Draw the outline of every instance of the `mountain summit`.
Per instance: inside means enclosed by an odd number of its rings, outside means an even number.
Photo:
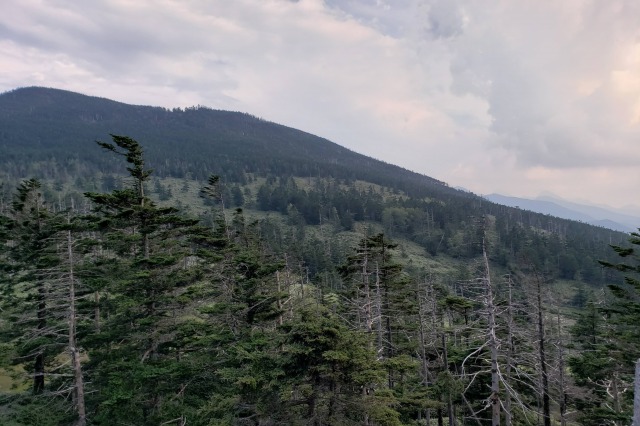
[[[299,130],[269,122],[245,113],[216,110],[200,106],[183,109],[167,109],[159,107],[129,105],[102,98],[87,96],[63,90],[34,87],[13,90],[0,95],[0,144],[5,154],[0,161],[0,166],[12,168],[12,164],[56,162],[51,167],[77,162],[88,162],[103,171],[113,171],[112,161],[104,158],[95,144],[95,140],[109,140],[109,134],[129,135],[140,141],[144,147],[150,164],[158,175],[181,177],[186,175],[203,180],[212,173],[236,180],[238,173],[284,174],[345,179],[364,179],[381,185],[405,187],[409,184],[429,187],[450,193],[455,191],[442,182],[356,153],[327,140]]]

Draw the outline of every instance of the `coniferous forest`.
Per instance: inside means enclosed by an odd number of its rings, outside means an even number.
[[[179,110],[130,106],[49,89],[30,88],[0,95],[2,163],[0,203],[0,417],[5,425],[628,425],[632,421],[634,364],[640,353],[637,245],[640,237],[497,205],[432,179],[359,155],[319,138],[242,114],[198,108]],[[150,144],[120,134],[141,134]],[[103,127],[114,127],[114,134],[105,136]]]

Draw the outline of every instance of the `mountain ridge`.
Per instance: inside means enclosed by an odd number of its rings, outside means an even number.
[[[60,152],[54,152],[57,145],[64,143],[72,152],[104,167],[107,162],[92,143],[98,139],[108,139],[110,134],[126,134],[139,140],[146,149],[149,162],[160,175],[183,176],[187,173],[196,174],[200,180],[212,173],[225,175],[225,166],[241,166],[248,172],[258,171],[279,173],[279,161],[294,161],[300,175],[316,175],[317,163],[322,163],[336,173],[338,178],[350,178],[348,168],[356,168],[360,174],[401,174],[404,179],[436,187],[443,191],[454,191],[444,182],[355,152],[328,140],[303,131],[267,121],[245,113],[210,109],[202,106],[171,110],[160,107],[130,105],[104,98],[94,97],[58,89],[31,87],[18,89],[0,94],[0,126],[6,130],[0,133],[0,144],[5,152],[5,159],[16,161],[43,161],[54,155],[60,157]],[[188,170],[176,160],[184,152],[174,147],[176,143],[202,152]],[[22,127],[14,130],[16,120],[28,123],[28,133]],[[56,121],[65,121],[65,130],[69,135],[61,134],[62,130],[56,125]],[[256,158],[256,152],[260,152],[260,158]]]
[[[624,243],[626,235],[604,228],[496,204],[468,191],[455,189],[436,179],[356,153],[326,139],[242,113],[208,109],[202,106],[171,110],[160,107],[136,106],[56,89],[23,88],[0,95],[0,147],[5,155],[0,158],[0,181],[5,181],[3,199],[9,198],[9,188],[15,188],[22,178],[41,178],[60,188],[74,188],[77,195],[85,191],[113,190],[122,178],[122,168],[119,159],[103,153],[94,140],[110,141],[110,134],[126,135],[140,142],[145,154],[145,164],[154,169],[153,178],[159,194],[170,196],[161,179],[171,178],[180,179],[183,186],[200,187],[212,175],[218,175],[226,188],[225,200],[239,200],[233,205],[265,212],[276,211],[289,218],[289,222],[312,226],[330,223],[336,233],[355,230],[355,224],[373,223],[391,238],[403,238],[422,247],[428,257],[446,256],[456,259],[471,259],[482,254],[482,241],[486,238],[491,247],[491,258],[503,268],[510,268],[524,258],[533,259],[551,274],[568,279],[577,276],[594,285],[601,278],[595,259],[608,259],[609,243]],[[317,253],[308,252],[301,255],[306,263],[322,268]],[[308,185],[300,186],[293,178],[307,178]]]
[[[640,218],[617,211],[613,209],[606,209],[602,207],[572,202],[558,197],[545,195],[532,199],[509,196],[494,193],[483,196],[487,200],[511,207],[516,207],[544,214],[547,214],[565,219],[574,220],[627,233],[635,231],[638,227],[634,225],[640,224]]]

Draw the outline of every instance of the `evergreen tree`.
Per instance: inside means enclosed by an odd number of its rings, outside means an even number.
[[[257,424],[280,415],[284,409],[279,402],[280,383],[284,378],[278,359],[277,324],[282,322],[283,313],[281,299],[286,295],[279,290],[278,273],[283,265],[266,250],[258,234],[259,228],[257,223],[246,224],[242,209],[236,209],[230,222],[226,220],[223,210],[215,213],[214,228],[209,230],[202,228],[194,240],[199,247],[195,254],[201,259],[200,268],[204,285],[192,287],[201,300],[194,312],[201,320],[197,326],[202,338],[191,347],[204,360],[203,364],[210,377],[207,402],[203,405],[198,416],[209,420],[209,424]],[[206,197],[218,198],[218,177],[212,176],[202,192]]]
[[[6,249],[5,266],[11,271],[3,299],[6,304],[2,312],[13,324],[13,329],[7,333],[16,348],[15,363],[27,363],[32,382],[32,392],[35,397],[30,405],[21,404],[22,408],[16,412],[16,417],[24,419],[31,418],[31,412],[49,404],[62,410],[58,419],[63,418],[77,426],[84,426],[86,422],[84,395],[84,376],[80,362],[81,354],[76,327],[78,319],[77,299],[82,286],[74,272],[79,264],[76,235],[78,231],[75,218],[69,212],[66,218],[62,212],[52,213],[44,206],[39,181],[32,179],[23,182],[18,188],[8,215],[2,218],[2,234]],[[49,420],[39,422],[45,425],[57,417],[53,414]],[[71,407],[64,406],[71,402]]]
[[[640,353],[640,333],[636,325],[640,319],[640,257],[637,250],[640,245],[640,234],[634,231],[629,239],[630,247],[612,246],[613,250],[622,258],[622,262],[616,263],[605,261],[598,262],[605,267],[621,272],[624,276],[621,282],[608,285],[612,297],[599,307],[590,302],[573,330],[573,334],[583,350],[580,354],[569,359],[569,364],[575,373],[577,384],[589,390],[589,394],[578,402],[584,411],[583,421],[587,424],[598,424],[598,422],[611,422],[620,426],[630,420],[633,403],[633,387],[634,367]]]
[[[400,425],[399,414],[392,406],[395,400],[391,394],[384,389],[385,373],[382,365],[376,361],[376,355],[367,342],[368,336],[360,330],[349,330],[345,323],[334,313],[322,306],[307,306],[281,327],[284,333],[283,352],[283,380],[286,384],[283,395],[291,395],[282,402],[289,410],[287,424],[298,424],[298,419],[304,419],[303,424],[315,425],[328,424],[354,425],[371,424],[390,426]]]
[[[56,292],[55,273],[60,264],[60,259],[56,251],[55,240],[61,218],[49,212],[45,206],[41,191],[41,185],[39,181],[32,179],[22,182],[16,193],[9,216],[8,238],[12,241],[8,253],[16,272],[11,288],[13,292],[13,301],[20,310],[16,311],[15,324],[18,328],[16,332],[21,336],[19,345],[20,361],[32,362],[31,374],[33,378],[32,392],[37,395],[44,392],[47,372],[46,368],[60,348],[57,330],[58,326],[57,307],[62,302],[57,299],[60,295]]]
[[[92,219],[101,232],[103,262],[108,258],[112,275],[106,291],[111,302],[103,317],[101,331],[92,337],[93,351],[90,361],[92,372],[92,384],[99,392],[93,394],[94,419],[96,423],[108,423],[114,418],[126,416],[131,422],[142,425],[155,424],[185,415],[177,397],[184,393],[183,385],[189,381],[189,371],[180,361],[181,356],[175,330],[181,323],[184,305],[180,297],[194,277],[189,262],[191,251],[188,239],[198,221],[182,217],[174,207],[157,207],[145,194],[145,183],[153,172],[145,168],[142,148],[136,141],[128,137],[112,135],[113,144],[99,142],[101,147],[126,158],[131,179],[128,186],[105,194],[93,193],[85,194],[95,205],[95,215]]]
[[[607,422],[617,424],[628,418],[629,412],[625,413],[621,410],[628,404],[623,404],[622,392],[629,387],[629,369],[622,361],[625,350],[616,339],[615,325],[612,317],[606,313],[607,309],[591,300],[580,314],[571,330],[575,343],[580,351],[574,355],[569,357],[568,362],[577,385],[583,389],[576,401],[580,423],[586,425],[599,425]]]

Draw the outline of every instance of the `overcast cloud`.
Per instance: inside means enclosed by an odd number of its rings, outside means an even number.
[[[640,177],[640,1],[565,0],[561,1],[531,0],[232,0],[22,0],[5,2],[0,19],[0,91],[34,85],[60,88],[136,104],[182,107],[200,104],[215,108],[242,111],[319,135],[356,151],[414,170],[481,194],[493,192],[533,197],[547,190],[566,198],[614,205],[637,204],[636,191]]]

